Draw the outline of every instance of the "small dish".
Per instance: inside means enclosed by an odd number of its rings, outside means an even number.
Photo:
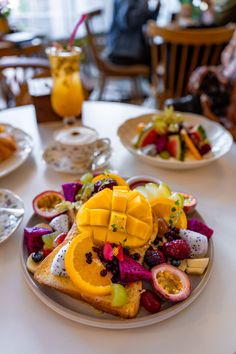
[[[53,169],[55,171],[64,173],[75,174],[82,174],[89,170],[93,171],[97,170],[102,169],[108,165],[109,160],[111,156],[111,150],[110,148],[104,151],[97,150],[94,154],[92,158],[84,161],[78,161],[70,159],[68,155],[63,154],[61,146],[56,143],[49,146],[44,150],[43,154],[43,158],[49,168]]]
[[[0,178],[5,176],[7,175],[23,164],[29,156],[33,148],[33,142],[32,137],[20,129],[12,126],[8,124],[3,124],[1,123],[2,126],[6,127],[7,131],[8,132],[13,135],[16,142],[17,148],[16,152],[10,157],[4,161],[0,163]]]
[[[22,221],[24,216],[24,207],[23,202],[20,198],[20,197],[15,194],[11,191],[6,189],[0,189],[0,244],[7,240],[17,229]],[[13,209],[14,210],[12,213],[5,210],[1,210],[1,208]],[[19,210],[20,212],[18,217],[14,211],[16,211]]]
[[[133,145],[134,138],[137,134],[137,127],[139,123],[148,123],[152,121],[152,118],[155,113],[144,115],[126,120],[118,129],[117,133],[122,143],[127,150],[142,161],[148,164],[168,169],[181,170],[193,169],[205,166],[220,158],[230,151],[233,141],[231,134],[219,124],[203,117],[203,116],[190,113],[181,113],[187,126],[190,125],[201,124],[204,128],[210,141],[212,149],[202,160],[192,160],[180,161],[173,158],[166,160],[158,156],[153,157],[143,154],[139,149],[135,149]]]

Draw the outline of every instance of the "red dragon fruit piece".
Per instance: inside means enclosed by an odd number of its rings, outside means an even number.
[[[43,243],[42,237],[43,235],[48,234],[52,232],[51,228],[48,228],[28,227],[24,229],[24,238],[28,253],[29,254],[34,253],[32,252],[37,252],[43,249],[44,241]]]
[[[159,153],[165,150],[166,149],[167,141],[167,135],[165,134],[161,135],[158,135],[157,137],[156,144],[155,142],[157,153]]]
[[[120,277],[122,281],[126,283],[133,282],[141,280],[151,280],[152,278],[151,272],[149,271],[145,268],[139,263],[132,258],[128,256],[124,255],[124,260],[121,262],[119,262]]]
[[[105,242],[104,246],[103,247],[103,258],[104,256],[105,260],[110,261],[112,260],[114,255],[113,254],[113,250],[112,246],[109,242]]]
[[[62,184],[63,193],[66,200],[71,202],[75,202],[75,197],[78,191],[80,190],[83,185],[82,183],[78,182],[70,182],[72,183],[68,183]]]
[[[207,225],[196,219],[192,219],[188,220],[188,230],[194,231],[206,236],[209,240],[211,238],[214,232],[214,230],[207,226]]]

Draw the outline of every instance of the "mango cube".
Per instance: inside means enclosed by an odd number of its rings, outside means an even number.
[[[113,211],[112,210],[111,214],[109,226],[109,231],[110,229],[113,232],[121,231],[119,232],[125,232],[126,227],[127,215],[125,214]]]

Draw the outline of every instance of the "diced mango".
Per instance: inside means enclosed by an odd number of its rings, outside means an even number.
[[[150,233],[150,226],[145,223],[129,215],[127,217],[126,229],[127,233],[143,240],[147,240]]]
[[[112,190],[111,190],[107,188],[96,194],[92,197],[86,202],[86,207],[92,209],[98,209],[96,208],[109,210],[111,209],[112,199]]]
[[[106,228],[97,226],[94,226],[93,229],[93,237],[94,243],[98,243],[98,244],[102,243],[102,244],[107,241],[107,234],[108,232]]]
[[[110,216],[110,211],[105,209],[91,209],[90,212],[90,224],[96,226],[107,226],[109,222]]]
[[[126,214],[113,211],[112,210],[111,214],[109,226],[109,230],[110,230],[113,232],[118,232],[116,231],[125,232],[126,228],[127,215]]]
[[[127,205],[127,190],[118,190],[118,189],[113,191],[112,206],[112,210],[117,211],[123,213],[125,213]]]
[[[113,191],[116,190],[120,190],[129,191],[129,186],[127,185],[123,185],[125,186],[113,186]]]
[[[81,211],[77,214],[77,222],[81,225],[90,225],[90,209],[83,207],[79,210]]]

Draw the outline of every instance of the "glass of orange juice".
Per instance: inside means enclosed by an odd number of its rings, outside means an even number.
[[[72,47],[69,49],[65,49],[61,47],[50,47],[45,49],[50,61],[51,71],[53,79],[53,85],[51,95],[51,103],[54,110],[58,115],[64,118],[64,122],[74,121],[76,116],[80,115],[84,98],[82,85],[80,78],[80,61],[81,49],[77,47]]]

